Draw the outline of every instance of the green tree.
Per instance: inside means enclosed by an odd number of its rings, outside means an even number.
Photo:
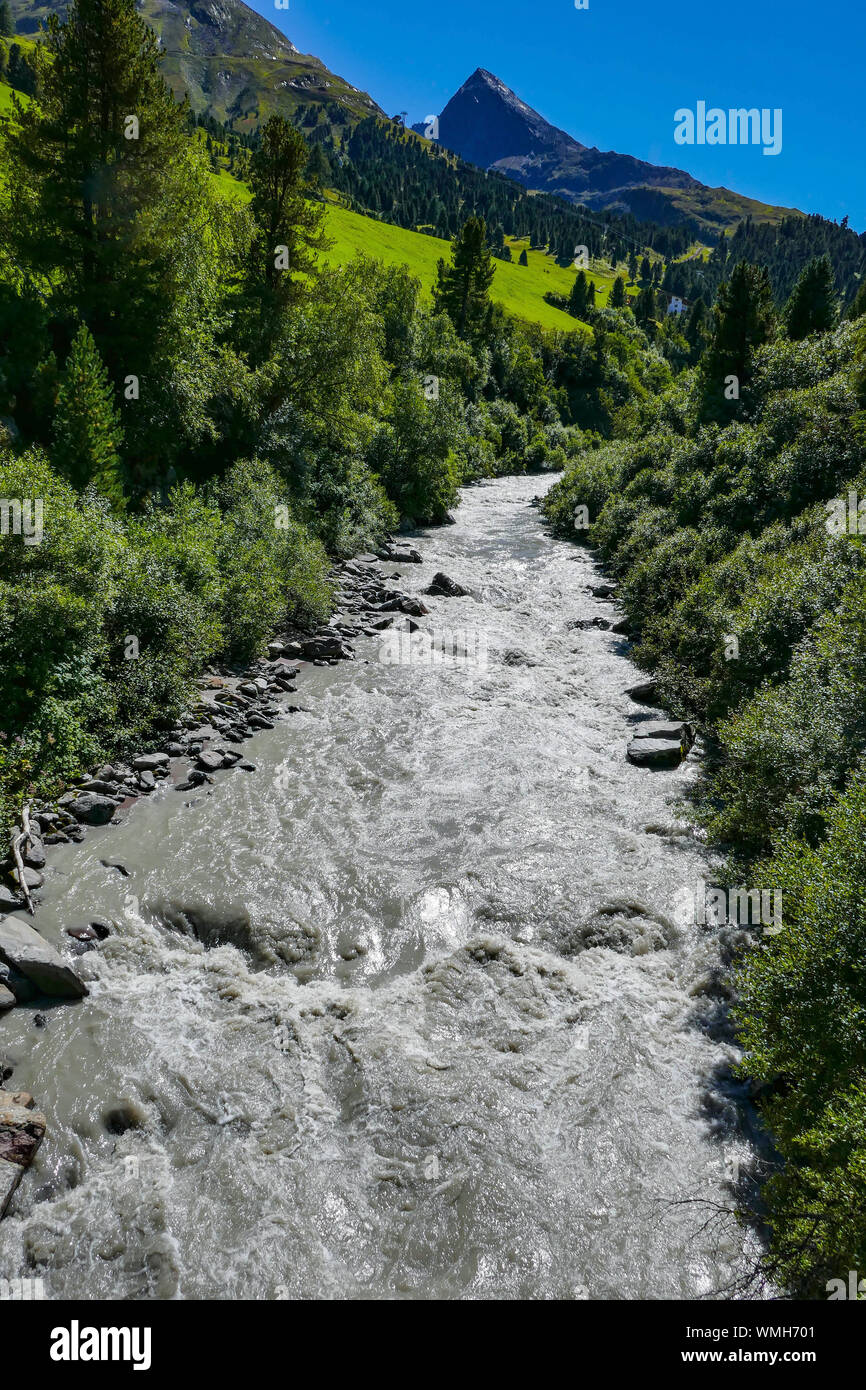
[[[10,9],[9,0],[0,0],[0,36],[6,37],[15,32]]]
[[[528,257],[526,247],[521,252],[517,263],[521,266],[528,266]]]
[[[578,271],[572,286],[568,302],[568,312],[575,317],[584,318],[587,312],[589,301],[589,283],[585,271],[582,269]]]
[[[645,327],[654,319],[656,306],[655,301],[655,293],[650,282],[646,283],[640,290],[635,303],[635,317],[638,323]]]
[[[621,275],[616,278],[610,292],[609,301],[609,307],[614,308],[623,308],[627,307],[626,287],[624,278]]]
[[[838,312],[838,304],[835,291],[835,278],[829,255],[813,258],[802,270],[784,309],[784,325],[789,338],[798,341],[814,333],[825,332],[835,324]]]
[[[42,290],[65,337],[79,317],[88,324],[112,376],[152,369],[156,345],[190,276],[190,258],[205,237],[208,200],[203,169],[186,132],[186,115],[161,78],[158,40],[135,10],[134,0],[73,0],[63,21],[50,14],[45,41],[36,51],[42,94],[6,132],[9,195],[0,225],[0,239],[9,255]]]
[[[709,339],[710,333],[709,313],[703,297],[698,297],[689,310],[684,327],[684,335],[689,345],[692,362],[696,362],[704,350]]]
[[[438,264],[434,300],[436,311],[447,313],[461,337],[470,338],[477,334],[487,319],[490,306],[490,288],[494,277],[495,269],[487,241],[485,221],[473,215],[465,222],[452,243],[452,263],[447,267],[442,259]]]
[[[312,189],[318,189],[327,185],[331,174],[330,164],[321,144],[313,144],[307,163],[305,171],[305,177]]]
[[[847,311],[847,317],[850,319],[857,319],[866,313],[866,279],[861,284],[856,294]]]
[[[54,422],[53,462],[79,491],[92,483],[117,505],[122,499],[119,471],[119,451],[122,440],[122,432],[107,372],[100,358],[95,342],[86,325],[82,324],[75,337],[60,383]]]
[[[722,419],[736,413],[741,393],[752,377],[755,350],[769,339],[774,325],[774,304],[767,268],[741,261],[735,267],[730,279],[720,285],[714,312],[714,332],[701,364],[702,410],[704,417]]]
[[[260,145],[252,156],[249,176],[256,233],[253,243],[251,276],[252,286],[272,304],[285,304],[299,297],[303,281],[299,278],[316,270],[315,252],[325,246],[322,207],[309,196],[311,191],[305,173],[310,155],[307,144],[298,130],[282,117],[272,115],[262,128]]]

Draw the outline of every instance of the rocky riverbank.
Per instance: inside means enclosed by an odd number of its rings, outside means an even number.
[[[241,670],[213,667],[206,674],[187,713],[129,761],[103,764],[52,803],[29,809],[24,825],[13,830],[12,842],[19,850],[0,863],[0,1014],[18,1005],[38,1006],[41,1001],[74,1001],[88,993],[73,964],[47,942],[25,914],[36,917],[51,846],[83,841],[89,828],[119,824],[141,798],[153,795],[163,784],[181,793],[212,783],[217,773],[235,771],[255,773],[255,765],[244,757],[240,747],[262,729],[273,729],[278,720],[288,720],[302,708],[290,702],[305,666],[335,665],[355,657],[353,638],[374,635],[399,622],[414,631],[428,610],[421,600],[395,587],[400,571],[385,571],[387,566],[421,564],[421,554],[407,543],[391,539],[380,551],[335,564],[330,576],[335,585],[336,607],[329,624],[313,633],[283,631],[268,644],[268,656]],[[0,1090],[0,1218],[4,1214],[23,1172],[35,1155],[45,1131],[45,1117],[34,1110],[31,1097]],[[116,929],[114,923],[95,917],[66,927],[71,958],[95,949]],[[452,597],[465,591],[446,576],[438,573],[430,592]],[[104,865],[126,875],[124,864],[103,860]],[[0,1081],[7,1080],[12,1071],[4,1065],[0,1071]]]

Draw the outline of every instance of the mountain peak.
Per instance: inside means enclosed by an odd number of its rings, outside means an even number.
[[[467,79],[447,104],[439,117],[439,138],[442,143],[468,161],[485,168],[504,158],[537,155],[554,148],[583,149],[577,141],[548,122],[514,93],[505,83],[489,70],[479,67]]]

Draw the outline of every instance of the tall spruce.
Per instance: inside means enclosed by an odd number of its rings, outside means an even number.
[[[620,275],[615,280],[611,289],[608,303],[610,308],[625,308],[627,304],[626,288],[624,278]]]
[[[36,50],[42,96],[6,132],[9,194],[0,230],[0,238],[30,285],[38,287],[67,342],[79,317],[88,324],[112,378],[145,372],[152,364],[155,346],[188,277],[191,243],[206,235],[206,179],[186,133],[187,117],[161,78],[158,40],[136,11],[134,0],[72,0],[64,20],[50,14],[44,43]]]
[[[271,116],[262,128],[260,144],[251,158],[249,180],[256,231],[252,250],[253,260],[252,278],[254,287],[266,289],[266,299],[275,304],[288,303],[301,293],[302,277],[316,270],[315,252],[325,245],[323,230],[323,209],[312,197],[313,190],[305,175],[312,154],[301,133],[283,117]]]
[[[714,309],[713,335],[701,363],[702,393],[702,412],[705,418],[725,419],[737,413],[742,394],[752,377],[755,350],[769,339],[774,327],[775,316],[771,285],[766,267],[741,261],[735,267],[729,281],[721,283]]]
[[[835,324],[838,314],[838,303],[835,290],[835,277],[829,256],[825,254],[820,257],[814,257],[802,270],[784,310],[784,324],[788,337],[796,341],[803,339],[814,333],[825,332]]]
[[[486,227],[483,219],[472,216],[465,222],[452,242],[452,263],[448,267],[442,259],[438,262],[437,283],[434,289],[434,300],[437,312],[446,311],[461,338],[474,337],[487,320],[490,307],[490,290],[495,271],[486,235]]]
[[[92,483],[117,506],[122,500],[119,452],[123,437],[120,422],[107,372],[87,326],[82,324],[74,338],[59,387],[54,423],[53,461],[79,491]]]

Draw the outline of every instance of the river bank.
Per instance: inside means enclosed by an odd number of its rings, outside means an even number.
[[[19,1274],[38,1269],[54,1297],[76,1287],[102,1297],[474,1296],[691,1297],[726,1287],[750,1260],[731,1209],[730,1165],[750,1161],[726,1074],[736,1054],[715,1028],[718,943],[688,920],[704,854],[671,803],[697,773],[694,759],[666,772],[636,767],[624,755],[637,725],[653,717],[624,693],[636,678],[623,636],[592,623],[616,618],[587,556],[547,536],[530,504],[539,479],[506,479],[466,491],[456,526],[417,539],[423,562],[402,566],[398,588],[431,612],[417,616],[446,641],[390,639],[363,608],[366,569],[388,574],[388,564],[357,561],[346,582],[356,661],[307,667],[299,713],[256,732],[248,751],[259,777],[228,774],[176,797],[165,781],[118,826],[53,850],[39,927],[58,943],[71,917],[89,913],[120,923],[115,934],[77,960],[90,992],[80,1004],[50,1010],[41,1029],[19,1008],[2,1020],[18,1087],[37,1088],[51,1128],[27,1184],[0,1230],[0,1252]],[[424,595],[440,569],[468,593]],[[702,1231],[713,1205],[723,1212]]]

